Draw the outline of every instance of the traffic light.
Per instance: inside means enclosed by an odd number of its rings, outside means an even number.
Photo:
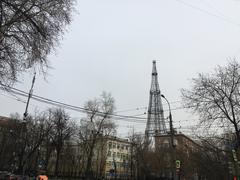
[[[180,160],[176,160],[176,168],[179,169],[180,169],[181,164]]]

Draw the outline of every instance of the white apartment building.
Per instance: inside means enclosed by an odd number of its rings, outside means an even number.
[[[129,139],[125,139],[114,137],[110,137],[108,138],[107,139],[107,145],[106,150],[107,156],[106,160],[105,173],[106,177],[113,176],[124,177],[128,177],[130,173],[130,161],[132,150],[131,143],[127,140]]]

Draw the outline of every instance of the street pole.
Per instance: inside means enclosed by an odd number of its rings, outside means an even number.
[[[30,99],[32,96],[34,84],[35,82],[36,73],[35,71],[32,81],[31,88],[30,88],[27,101],[24,114],[23,115],[23,125],[26,127],[21,127],[21,136],[23,137],[23,141],[26,141],[26,136],[27,124],[28,108],[30,100]],[[23,157],[23,163],[22,174],[24,177],[25,173],[25,164],[24,159]],[[23,136],[23,128],[25,128],[25,133]],[[25,143],[27,142],[23,142],[21,143]]]
[[[34,83],[35,83],[36,72],[35,71],[32,81],[31,88],[29,92],[27,101],[24,114],[23,115],[23,120],[25,123],[28,113],[28,108],[30,100],[30,99],[32,96]]]
[[[173,160],[171,167],[172,165],[172,175],[174,180],[180,180],[180,179],[176,173],[176,163],[175,165],[176,159],[176,147],[174,143],[174,132],[173,127],[172,116],[170,104],[166,97],[162,94],[161,93],[161,97],[163,97],[166,101],[168,105],[169,111],[170,131],[171,146],[172,148],[172,162]]]

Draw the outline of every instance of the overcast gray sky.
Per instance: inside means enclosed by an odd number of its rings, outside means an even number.
[[[61,46],[56,48],[58,52],[48,56],[53,68],[48,71],[47,81],[43,80],[43,77],[38,75],[34,89],[35,94],[74,105],[83,106],[86,101],[100,95],[102,91],[110,92],[116,101],[117,111],[147,107],[151,80],[152,60],[157,60],[157,67],[161,91],[170,101],[173,109],[181,106],[180,89],[190,87],[190,79],[196,76],[198,72],[210,72],[218,65],[225,65],[228,58],[240,58],[240,0],[234,0],[110,0],[78,0],[76,8],[78,12],[74,14],[74,19],[66,34],[61,42]],[[0,91],[0,115],[7,116],[14,112],[23,113],[25,107],[23,103],[15,100],[13,96]],[[175,128],[182,126],[181,132],[191,133],[185,127],[195,123],[196,118],[182,109],[172,111]],[[137,131],[144,131],[145,123],[131,123],[124,121],[118,121],[119,127],[119,134],[124,137],[130,129],[133,125]],[[23,90],[28,91],[31,82],[32,74],[27,74],[22,77],[16,87]],[[35,109],[43,110],[50,106],[35,101],[31,101],[30,113]],[[126,115],[134,115],[143,114],[145,110],[141,109],[118,113]],[[69,111],[72,117],[77,118],[84,117],[81,113]],[[165,102],[163,107],[167,109]],[[168,112],[164,112],[167,117]]]

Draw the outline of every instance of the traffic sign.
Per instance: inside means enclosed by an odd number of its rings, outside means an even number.
[[[176,160],[175,164],[176,162],[176,168],[179,169],[180,169],[181,164],[180,160]]]

